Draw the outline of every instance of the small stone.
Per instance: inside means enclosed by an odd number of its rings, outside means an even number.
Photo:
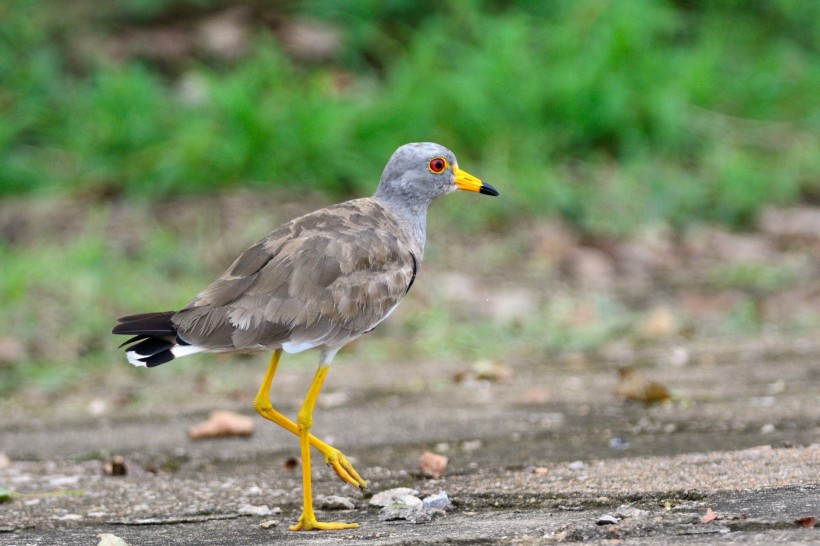
[[[289,457],[283,462],[281,467],[283,471],[288,472],[292,472],[301,465],[300,459],[293,457]]]
[[[709,508],[708,506],[706,514],[700,519],[700,523],[706,524],[711,522],[718,518],[710,506]]]
[[[123,539],[113,534],[109,533],[103,533],[96,535],[100,540],[96,546],[129,546]]]
[[[262,522],[261,521],[260,526],[261,528],[266,529],[278,525],[278,520],[266,520]]]
[[[68,513],[61,516],[55,516],[52,518],[61,521],[81,521],[83,518],[83,516],[79,514]]]
[[[103,415],[108,409],[108,405],[107,401],[101,398],[95,398],[90,401],[87,406],[87,411],[89,415],[96,417]]]
[[[423,507],[423,501],[419,498],[413,495],[401,495],[394,498],[394,502],[388,506],[407,506],[415,508]]]
[[[649,511],[638,508],[630,505],[626,504],[619,506],[615,512],[615,516],[622,519],[626,519],[639,520],[646,519],[649,515]]]
[[[614,525],[619,523],[620,519],[610,514],[605,514],[596,519],[596,524],[600,526],[609,525]]]
[[[447,510],[452,508],[452,505],[445,491],[441,491],[437,493],[426,497],[422,501],[423,508],[426,510]]]
[[[352,499],[346,497],[333,495],[335,496],[321,496],[316,499],[316,505],[319,509],[326,510],[355,510],[355,504]]]
[[[4,469],[10,466],[11,462],[10,458],[4,453],[0,452],[0,469]]]
[[[445,456],[427,451],[422,454],[419,459],[419,465],[423,475],[432,478],[441,478],[443,475],[449,459]]]
[[[418,495],[418,491],[405,487],[401,487],[383,491],[375,494],[369,501],[369,505],[373,506],[384,507],[396,503],[396,499],[401,497]]]
[[[617,450],[624,450],[629,449],[630,445],[628,441],[624,440],[620,436],[615,436],[609,440],[609,448]]]
[[[423,523],[427,523],[432,520],[432,514],[425,512],[421,504],[416,506],[402,505],[392,505],[383,507],[380,512],[379,517],[379,521],[389,521],[404,520],[414,524]]]
[[[280,508],[271,509],[266,505],[258,505],[244,504],[237,509],[237,513],[241,515],[262,516],[268,516],[277,513],[282,512]]]
[[[576,471],[580,471],[585,469],[585,465],[584,462],[579,460],[580,461],[576,461],[569,463],[568,468],[571,470]]]

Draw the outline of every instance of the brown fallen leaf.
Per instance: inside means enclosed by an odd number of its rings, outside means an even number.
[[[663,402],[670,399],[670,394],[668,389],[662,384],[650,381],[638,370],[633,367],[629,366],[618,369],[619,376],[618,383],[615,391],[615,395],[620,398],[631,401],[640,402],[646,405]]]
[[[521,399],[524,403],[529,404],[538,405],[547,403],[551,397],[551,391],[541,386],[535,386],[528,389],[521,395]]]
[[[486,360],[479,360],[472,365],[469,369],[463,369],[456,372],[453,376],[453,380],[458,383],[470,379],[492,382],[504,382],[508,381],[512,378],[513,372],[509,366],[501,362]]]
[[[253,421],[250,417],[229,411],[212,411],[207,420],[200,423],[192,427],[188,431],[189,437],[193,440],[207,438],[231,436],[249,436],[253,433],[254,427]]]
[[[110,476],[124,476],[128,474],[128,467],[123,456],[119,455],[113,455],[104,463],[103,470],[104,474]]]
[[[799,526],[806,529],[810,529],[815,527],[817,520],[817,518],[813,516],[807,516],[809,517],[804,517],[797,519],[794,523]]]
[[[449,459],[445,456],[427,451],[422,454],[419,459],[419,464],[423,475],[432,478],[441,478],[443,475]]]
[[[295,457],[288,457],[283,463],[281,467],[283,471],[288,472],[293,472],[297,468],[301,466],[301,460]]]
[[[668,337],[676,332],[678,328],[677,321],[671,310],[668,307],[663,306],[652,309],[638,326],[639,334],[643,337],[649,339],[659,339]]]
[[[706,514],[701,518],[701,523],[705,524],[710,522],[716,519],[717,517],[710,506],[709,508],[708,506]]]

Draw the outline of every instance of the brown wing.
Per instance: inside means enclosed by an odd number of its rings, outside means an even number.
[[[285,343],[336,348],[372,328],[387,316],[403,297],[413,280],[417,264],[413,250],[403,243],[402,228],[393,216],[372,199],[359,199],[323,209],[296,219],[278,229],[243,253],[222,276],[203,291],[172,319],[182,339],[190,343],[218,350],[238,350],[265,347],[278,347]]]

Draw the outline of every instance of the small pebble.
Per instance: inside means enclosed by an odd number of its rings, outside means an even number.
[[[352,499],[341,496],[322,496],[316,499],[316,507],[323,510],[351,510],[355,509],[355,504]]]
[[[615,436],[609,440],[609,448],[619,450],[624,450],[629,449],[630,446],[628,441],[624,440],[620,436]]]
[[[113,534],[109,533],[103,533],[96,535],[100,540],[96,546],[129,546],[123,539]]]
[[[428,451],[422,454],[419,459],[419,465],[423,475],[432,478],[441,478],[444,474],[444,472],[449,460],[447,456],[434,453]]]
[[[267,516],[272,514],[281,512],[281,509],[277,507],[273,511],[266,505],[256,505],[246,504],[239,507],[237,511],[240,515]]]
[[[401,487],[378,492],[370,499],[369,504],[372,506],[384,507],[396,503],[395,499],[407,495],[411,495],[413,496],[418,495],[418,491],[405,487]]]
[[[615,512],[615,516],[623,519],[627,518],[635,520],[641,520],[647,518],[649,515],[649,511],[638,508],[630,505],[625,504],[620,506],[619,506]]]
[[[614,516],[609,514],[605,514],[600,517],[596,520],[596,524],[600,526],[607,525],[614,525],[618,523],[620,519]]]
[[[68,513],[70,514],[65,514],[61,516],[54,516],[51,518],[61,521],[81,521],[83,518],[83,516],[79,514]]]
[[[401,495],[394,497],[393,502],[389,506],[406,506],[414,508],[423,508],[423,501],[419,498],[413,495],[408,494],[406,495]]]
[[[579,460],[569,463],[568,467],[570,470],[577,471],[584,470],[585,468],[585,463]]]
[[[445,491],[441,491],[437,493],[424,498],[422,502],[422,505],[425,510],[447,510],[452,508],[452,505]]]
[[[418,506],[398,505],[392,505],[383,507],[380,512],[379,517],[379,521],[389,521],[404,520],[414,524],[421,523],[427,523],[432,520],[432,513],[425,512],[420,504]]]
[[[262,522],[261,521],[260,526],[261,528],[266,529],[278,525],[278,520],[266,520]]]

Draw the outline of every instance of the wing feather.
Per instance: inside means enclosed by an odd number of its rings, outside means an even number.
[[[390,313],[405,294],[415,275],[417,257],[421,252],[407,243],[402,224],[383,207],[371,199],[359,199],[324,209],[298,218],[279,228],[241,254],[222,276],[203,291],[172,319],[182,338],[186,341],[218,350],[225,350],[281,347],[286,342],[336,348],[374,327]]]

